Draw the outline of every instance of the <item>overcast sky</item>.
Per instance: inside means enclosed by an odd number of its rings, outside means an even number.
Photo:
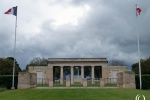
[[[113,59],[117,59],[124,60],[128,66],[138,61],[137,50],[137,32],[136,34],[137,26],[137,22],[135,8],[136,2],[142,10],[141,14],[138,19],[140,42],[141,57],[144,58],[150,56],[150,0],[12,0],[1,0],[0,3],[1,4],[0,9],[0,57],[9,57],[13,56],[14,47],[15,27],[15,16],[3,14],[11,7],[18,6],[18,16],[16,54],[16,58],[21,68],[24,69],[29,62],[35,57],[54,58],[66,58],[74,57],[72,58],[81,57],[105,57],[109,60]]]

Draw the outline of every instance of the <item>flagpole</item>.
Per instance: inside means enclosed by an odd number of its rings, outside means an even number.
[[[16,37],[17,25],[17,15],[16,13],[16,17],[15,28],[15,34],[14,47],[14,56],[13,69],[13,74],[12,85],[11,89],[15,89],[14,82],[15,71],[15,67],[16,57]],[[17,9],[17,6],[16,7]]]
[[[138,56],[139,68],[139,75],[140,85],[140,89],[142,89],[142,85],[141,72],[141,67],[140,56],[140,52],[139,39],[139,35],[138,22],[138,15],[136,10],[136,17],[137,29],[137,38],[138,50]],[[137,9],[137,4],[136,7]]]

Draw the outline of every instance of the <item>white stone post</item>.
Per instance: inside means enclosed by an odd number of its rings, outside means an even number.
[[[74,84],[74,66],[71,66],[71,84]]]
[[[83,83],[84,75],[84,66],[81,66],[81,85]]]
[[[92,84],[96,83],[94,82],[95,78],[94,67],[95,66],[91,66],[92,70]]]
[[[64,82],[64,77],[63,73],[64,75],[63,70],[63,66],[60,66],[61,70],[60,74],[61,78],[60,80],[60,84],[63,84]]]

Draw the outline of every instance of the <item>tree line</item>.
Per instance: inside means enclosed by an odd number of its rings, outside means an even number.
[[[0,58],[0,75],[12,75],[13,74],[13,70],[14,58],[12,57],[9,57],[5,58]],[[15,63],[15,75],[19,74],[17,73],[23,70],[20,69],[22,68],[20,68],[18,63],[17,62],[16,60]]]
[[[0,75],[12,75],[13,69],[13,64],[14,58],[12,57],[9,57],[5,58],[0,58]],[[28,66],[47,66],[48,62],[47,59],[38,57],[34,58],[28,63],[30,64],[27,64],[26,69],[22,70],[24,71],[28,71]],[[141,68],[142,74],[150,74],[150,57],[143,59],[141,59]],[[111,66],[126,66],[125,61],[116,59],[112,59],[114,60],[111,60],[107,63]],[[137,75],[139,72],[138,62],[133,64],[132,63],[131,69],[132,67],[132,71],[134,71]],[[15,68],[15,74],[18,74],[19,71],[22,71],[17,61],[15,63],[16,67]],[[59,77],[59,69],[56,69],[56,73]],[[77,69],[75,69],[75,74],[77,73]],[[96,69],[96,71],[100,69],[96,68],[95,71]],[[69,70],[68,68],[67,70]],[[90,70],[89,68],[88,70]],[[88,71],[87,72],[88,74]]]

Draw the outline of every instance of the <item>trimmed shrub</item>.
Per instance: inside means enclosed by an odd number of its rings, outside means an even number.
[[[10,75],[4,75],[0,76],[0,87],[5,87],[3,88],[11,89],[12,85],[12,77],[14,76]],[[14,82],[15,84],[14,85],[17,90],[18,78],[18,76],[15,76],[14,78]]]
[[[142,75],[141,79],[142,77],[142,89],[150,89],[150,75]],[[136,89],[140,89],[140,85],[139,76],[137,75],[135,76],[136,84]]]

